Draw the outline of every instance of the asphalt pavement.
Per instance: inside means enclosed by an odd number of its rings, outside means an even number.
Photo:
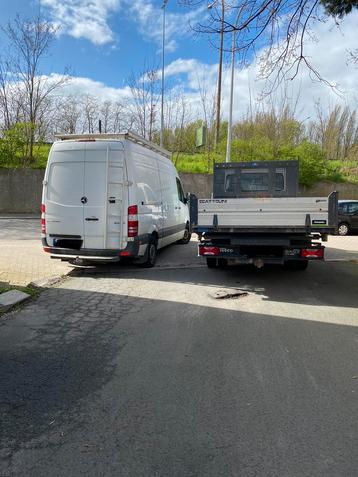
[[[221,477],[299,477],[356,476],[358,467],[358,293],[358,265],[353,262],[332,261],[311,264],[306,272],[283,271],[279,266],[259,269],[232,266],[226,270],[208,270],[196,256],[196,243],[173,245],[161,252],[157,268],[144,270],[130,265],[116,265],[74,270],[62,283],[43,292],[37,300],[0,319],[0,435],[1,441],[0,476],[40,476]],[[216,299],[226,292],[239,294],[236,298]]]

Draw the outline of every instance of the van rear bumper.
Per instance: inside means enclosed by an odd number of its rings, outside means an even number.
[[[45,238],[43,238],[42,243],[44,251],[50,254],[51,258],[65,260],[65,261],[78,259],[91,260],[110,262],[117,262],[126,257],[132,257],[134,258],[138,256],[140,243],[136,241],[129,242],[126,248],[122,250],[98,249],[73,249],[48,246]]]

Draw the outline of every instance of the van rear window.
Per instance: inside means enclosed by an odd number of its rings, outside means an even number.
[[[83,184],[84,162],[73,162],[67,161],[62,163],[58,162],[51,164],[48,180],[47,193],[47,200],[63,205],[81,205],[80,200],[83,189]]]

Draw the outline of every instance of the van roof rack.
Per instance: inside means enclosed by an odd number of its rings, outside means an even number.
[[[131,131],[125,131],[120,133],[116,133],[74,134],[61,134],[57,133],[54,135],[56,140],[87,140],[85,139],[94,140],[129,140],[161,154],[168,158],[171,158],[171,153],[165,149],[150,141]]]

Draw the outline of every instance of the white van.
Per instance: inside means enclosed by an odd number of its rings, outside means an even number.
[[[155,264],[157,250],[173,242],[188,243],[190,238],[189,210],[178,174],[170,159],[170,153],[154,144],[132,133],[117,134],[58,135],[51,149],[43,183],[43,194],[41,210],[42,238],[44,251],[50,253],[52,257],[68,261],[85,260],[117,261],[124,257],[131,257],[149,268]]]

